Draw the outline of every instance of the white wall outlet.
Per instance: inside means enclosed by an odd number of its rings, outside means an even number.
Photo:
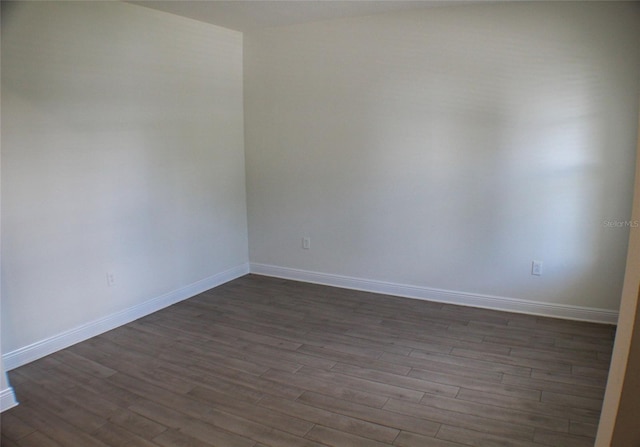
[[[110,287],[114,286],[115,284],[115,276],[113,272],[107,272],[106,275],[107,286]]]
[[[531,274],[537,276],[541,276],[542,272],[543,262],[541,261],[534,260],[533,262],[532,260]]]
[[[302,248],[305,249],[310,249],[311,242],[310,237],[303,237],[302,240]]]

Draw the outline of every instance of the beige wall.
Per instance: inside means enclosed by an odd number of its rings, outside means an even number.
[[[633,327],[633,333],[629,347],[629,354],[626,368],[624,384],[622,388],[621,396],[611,445],[617,447],[636,446],[640,446],[640,428],[638,425],[638,420],[640,415],[640,308],[636,303],[636,312]]]
[[[626,272],[618,325],[613,356],[596,444],[597,447],[627,447],[640,445],[640,427],[638,423],[640,416],[640,262],[640,227],[636,226],[631,230],[629,242]],[[634,199],[632,221],[640,226],[640,122],[639,122]]]
[[[2,354],[7,354],[125,310],[248,262],[243,142],[242,41],[241,33],[121,2],[2,2]],[[107,286],[106,272],[114,273],[115,285]]]
[[[328,21],[245,33],[245,112],[250,261],[257,264],[448,291],[528,300],[535,303],[618,310],[625,266],[628,228],[614,226],[630,219],[635,152],[639,57],[640,11],[636,4],[600,2],[506,2],[490,4],[459,6]],[[544,261],[544,276],[531,276],[531,260]],[[303,251],[300,240],[310,236],[312,249]]]

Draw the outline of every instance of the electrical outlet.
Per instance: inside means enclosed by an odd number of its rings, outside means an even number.
[[[302,248],[305,249],[310,249],[310,243],[311,245],[310,237],[303,237],[302,240]]]
[[[534,260],[532,263],[531,274],[537,276],[541,276],[542,272],[543,262]]]
[[[115,276],[113,272],[107,272],[106,275],[107,286],[110,287],[114,286],[115,284]]]

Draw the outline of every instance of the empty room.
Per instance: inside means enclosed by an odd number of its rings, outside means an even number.
[[[640,447],[640,173],[638,137],[640,82],[640,3],[609,1],[182,1],[18,1],[1,3],[1,286],[0,429],[2,446],[381,447]]]

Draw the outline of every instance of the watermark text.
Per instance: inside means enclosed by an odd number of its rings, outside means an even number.
[[[625,221],[613,220],[607,220],[603,223],[606,228],[636,228],[640,227],[640,221],[638,220],[629,220]]]

